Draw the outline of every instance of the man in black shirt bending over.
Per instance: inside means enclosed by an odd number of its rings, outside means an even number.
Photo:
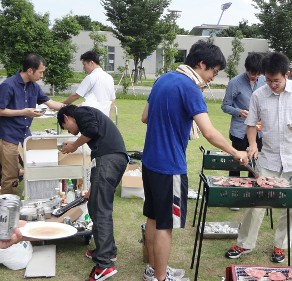
[[[75,152],[77,148],[87,143],[91,151],[91,169],[90,186],[88,202],[88,211],[93,223],[92,231],[96,247],[94,251],[87,251],[86,256],[92,259],[96,264],[89,276],[89,281],[104,280],[112,276],[117,273],[114,263],[116,256],[116,249],[113,232],[113,218],[112,218],[114,194],[116,188],[119,183],[126,168],[128,160],[127,154],[123,139],[115,124],[105,115],[97,109],[85,106],[79,107],[71,104],[60,109],[57,116],[59,125],[70,133],[76,135],[80,134],[76,141],[64,143],[62,153],[69,153]]]

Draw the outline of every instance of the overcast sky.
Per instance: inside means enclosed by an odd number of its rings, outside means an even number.
[[[258,11],[252,6],[253,0],[233,0],[229,1],[223,0],[172,0],[172,1],[168,9],[181,11],[181,15],[177,22],[180,27],[190,31],[195,26],[203,24],[217,24],[221,14],[221,5],[230,1],[232,4],[229,9],[224,12],[221,19],[220,24],[225,25],[237,25],[243,19],[247,19],[249,24],[250,24],[259,22],[254,14]],[[110,25],[110,22],[107,22],[104,14],[104,10],[99,0],[30,0],[33,4],[36,12],[42,14],[49,12],[52,23],[57,18],[61,18],[71,12],[75,15],[89,15],[92,20],[96,20],[104,24]]]

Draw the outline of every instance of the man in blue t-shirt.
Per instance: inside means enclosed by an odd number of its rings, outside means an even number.
[[[189,280],[183,277],[185,271],[181,269],[173,269],[167,266],[170,253],[173,228],[183,228],[185,224],[187,208],[187,197],[188,183],[187,174],[186,151],[190,132],[193,121],[195,121],[203,135],[211,144],[229,153],[237,160],[242,159],[243,164],[247,164],[247,154],[236,150],[228,142],[213,126],[209,118],[205,101],[201,89],[208,83],[212,81],[219,71],[225,68],[226,62],[221,50],[216,46],[208,42],[199,41],[191,47],[184,65],[179,66],[177,70],[161,76],[154,84],[142,116],[142,122],[147,123],[147,130],[142,160],[143,164],[142,171],[145,195],[143,214],[147,217],[146,230],[146,242],[149,258],[149,264],[144,271],[144,280],[160,281],[165,280]]]

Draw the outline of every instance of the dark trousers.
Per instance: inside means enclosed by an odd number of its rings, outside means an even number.
[[[92,232],[96,247],[95,251],[93,253],[93,260],[98,268],[104,269],[105,268],[111,267],[115,264],[110,259],[116,256],[117,249],[115,243],[113,231],[113,216],[112,218],[114,195],[115,191],[122,177],[127,165],[127,160],[126,155],[118,153],[114,154],[110,154],[95,158],[96,162],[96,167],[92,167],[90,180],[91,184],[90,193],[88,204],[88,211],[93,223]]]
[[[232,136],[230,133],[229,137],[232,142],[232,146],[239,151],[246,151],[246,150],[249,146],[247,135],[245,135],[243,139],[242,139]],[[262,138],[259,138],[257,134],[256,140],[259,152],[262,148]],[[240,177],[240,171],[230,171],[229,174],[229,176]],[[254,177],[252,173],[248,172],[248,177]]]

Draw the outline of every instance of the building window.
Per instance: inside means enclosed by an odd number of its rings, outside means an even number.
[[[114,71],[115,67],[115,47],[113,46],[106,46],[107,52],[107,54],[104,61],[104,65],[105,71]]]

